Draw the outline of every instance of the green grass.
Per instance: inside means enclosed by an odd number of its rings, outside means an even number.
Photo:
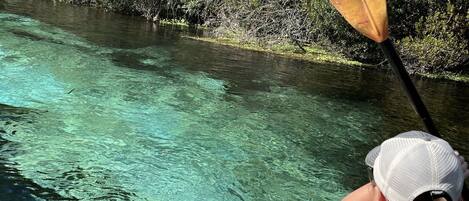
[[[307,52],[303,52],[298,48],[291,44],[277,44],[271,45],[267,47],[253,42],[246,42],[238,40],[233,38],[223,37],[218,38],[206,37],[199,37],[183,36],[186,38],[201,41],[219,44],[254,51],[270,53],[290,58],[305,60],[317,63],[337,64],[354,66],[367,67],[372,66],[355,61],[349,60],[338,54],[328,52],[318,47],[310,46],[305,46],[304,48]]]

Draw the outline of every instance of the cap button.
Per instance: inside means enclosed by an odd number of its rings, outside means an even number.
[[[427,141],[431,141],[431,138],[427,136],[423,138],[425,139],[423,140]]]

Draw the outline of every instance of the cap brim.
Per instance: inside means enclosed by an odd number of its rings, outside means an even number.
[[[365,159],[365,161],[366,165],[367,165],[372,168],[374,167],[374,165],[375,161],[378,156],[380,152],[380,146],[376,146],[378,147],[373,148],[367,155]]]

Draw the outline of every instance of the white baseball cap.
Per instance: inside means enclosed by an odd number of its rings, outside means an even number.
[[[385,141],[379,146],[370,151],[366,157],[365,161],[367,165],[373,168],[374,181],[387,200],[392,201],[413,201],[417,196],[430,191],[435,191],[443,192],[450,196],[452,201],[458,201],[460,198],[464,181],[462,168],[459,160],[449,143],[439,138],[424,132],[418,131],[412,131],[403,133]]]

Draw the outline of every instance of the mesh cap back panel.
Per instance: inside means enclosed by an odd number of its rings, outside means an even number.
[[[446,192],[455,200],[458,200],[461,188],[457,185],[462,185],[463,180],[462,171],[458,159],[454,156],[453,150],[447,142],[438,138],[431,136],[422,136],[421,132],[417,135],[405,135],[402,137],[396,137],[386,141],[381,145],[380,152],[374,164],[374,175],[376,183],[385,196],[390,201],[411,201],[420,194],[432,190],[442,190]]]

